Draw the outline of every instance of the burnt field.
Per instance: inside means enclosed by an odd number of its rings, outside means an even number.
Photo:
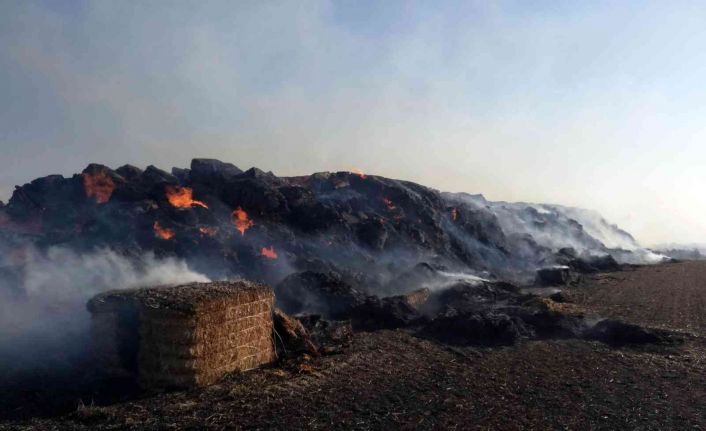
[[[638,324],[659,328],[687,332],[699,335],[706,335],[706,264],[702,261],[693,261],[642,267],[637,270],[601,275],[589,278],[586,282],[588,288],[574,289],[569,294],[588,312],[605,317],[613,317],[622,318]]]
[[[336,353],[318,358],[300,358],[252,372],[230,376],[214,386],[203,389],[155,394],[108,406],[83,406],[68,415],[50,419],[34,419],[2,423],[1,428],[72,429],[168,429],[172,428],[313,429],[343,428],[348,429],[544,429],[549,428],[596,429],[700,429],[706,426],[706,384],[703,378],[706,367],[702,303],[706,297],[706,262],[684,262],[588,276],[581,285],[565,292],[569,303],[556,304],[568,312],[623,319],[623,321],[682,332],[683,344],[612,348],[598,341],[572,340],[521,341],[510,347],[453,347],[417,337],[402,329],[356,333],[348,346]]]

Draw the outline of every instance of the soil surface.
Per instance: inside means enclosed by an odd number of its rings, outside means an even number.
[[[706,262],[683,262],[592,276],[566,293],[575,303],[560,304],[569,311],[622,319],[630,322],[682,332],[684,344],[671,347],[649,346],[614,349],[600,343],[575,340],[532,341],[505,348],[453,348],[415,337],[403,331],[382,331],[356,334],[352,344],[341,354],[231,376],[216,385],[202,389],[157,394],[106,407],[81,406],[73,413],[56,418],[0,423],[0,429],[364,429],[706,429],[706,308]]]
[[[570,292],[576,302],[580,304],[587,312],[601,316],[618,318],[642,325],[701,335],[706,335],[706,261],[693,261],[642,267],[632,270],[590,277],[582,288],[574,289]]]

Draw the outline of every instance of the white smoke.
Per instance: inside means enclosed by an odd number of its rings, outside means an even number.
[[[65,248],[55,247],[41,253],[31,248],[28,252],[23,272],[24,283],[22,287],[27,298],[33,301],[50,299],[55,300],[68,299],[74,297],[87,298],[100,292],[111,289],[121,289],[149,285],[199,281],[209,281],[207,276],[191,271],[184,262],[173,258],[157,259],[153,253],[148,253],[137,259],[122,256],[111,250],[104,249],[84,254],[80,254]]]
[[[642,248],[631,235],[621,229],[616,224],[611,224],[598,213],[594,211],[585,209],[560,206],[551,206],[569,217],[579,222],[587,233],[593,237],[599,240],[608,248],[619,248],[625,250],[638,250]]]
[[[459,272],[438,271],[437,274],[440,276],[433,280],[422,283],[421,287],[429,289],[431,291],[438,291],[443,290],[460,283],[464,283],[471,286],[477,286],[490,281],[474,274]]]
[[[651,264],[656,264],[665,262],[669,260],[669,257],[665,255],[648,249],[638,248],[626,253],[614,252],[612,254],[616,260],[620,263],[640,265]]]
[[[636,264],[653,264],[665,261],[665,256],[642,247],[629,233],[610,223],[595,211],[558,205],[525,203],[521,202],[494,202],[486,200],[483,196],[460,193],[446,193],[445,196],[453,202],[464,203],[479,211],[485,211],[494,215],[503,231],[507,235],[517,234],[528,235],[538,244],[555,252],[562,248],[572,248],[581,255],[600,256],[610,253],[619,263]]]
[[[152,254],[129,258],[107,249],[81,254],[65,248],[51,248],[43,253],[31,247],[26,247],[21,254],[20,262],[14,261],[17,277],[0,276],[0,318],[0,361],[9,360],[16,369],[26,365],[18,362],[38,360],[45,355],[68,355],[84,347],[89,320],[89,314],[85,307],[86,301],[93,295],[108,290],[152,285],[209,281],[208,277],[190,270],[184,262],[173,258],[159,259]],[[6,256],[1,263],[8,264]]]

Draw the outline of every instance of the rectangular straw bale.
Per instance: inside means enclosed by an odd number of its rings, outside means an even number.
[[[223,375],[233,371],[231,364],[219,367],[215,367],[208,369],[186,369],[172,368],[167,371],[160,369],[153,369],[141,376],[142,383],[148,386],[159,387],[185,387],[197,385],[205,385],[213,383],[221,378]],[[269,352],[261,351],[261,352],[242,358],[239,363],[238,371],[247,371],[257,367],[274,359],[273,352]]]
[[[135,361],[141,383],[146,386],[188,386],[212,383],[227,373],[235,371],[244,371],[272,361],[274,357],[272,338],[272,314],[274,299],[273,291],[269,286],[245,281],[232,282],[194,283],[183,285],[109,292],[93,297],[88,306],[94,317],[94,328],[97,333],[96,344],[107,354],[117,349],[118,340],[122,335],[114,323],[116,310],[132,309],[139,317],[139,327],[136,331],[134,338],[139,340]]]
[[[169,357],[153,357],[141,356],[139,364],[141,374],[173,374],[177,375],[195,373],[208,373],[214,370],[227,369],[228,372],[238,370],[242,371],[250,369],[258,365],[262,364],[262,361],[270,361],[274,357],[268,352],[263,350],[262,346],[244,346],[232,351],[228,351],[200,358],[190,359],[184,359]]]
[[[195,346],[193,350],[189,349],[178,350],[164,344],[156,346],[143,347],[139,353],[140,364],[162,366],[159,364],[169,364],[170,368],[178,367],[193,368],[198,368],[210,363],[214,364],[236,362],[243,358],[259,352],[269,352],[272,348],[272,339],[268,336],[255,338],[248,341],[241,340],[237,343],[230,340],[224,348],[215,348],[211,346]]]
[[[121,307],[128,305],[138,305],[169,316],[178,314],[187,315],[193,315],[203,313],[209,310],[221,310],[226,302],[245,303],[274,298],[272,289],[268,286],[243,280],[238,281],[226,281],[206,283],[193,283],[111,291],[97,295],[89,301],[87,308],[93,313]]]
[[[119,367],[120,361],[118,349],[119,344],[118,339],[119,334],[118,327],[118,318],[116,313],[108,312],[110,313],[102,313],[93,315],[91,319],[91,350],[96,360],[108,367]]]
[[[188,313],[182,311],[165,308],[154,307],[148,305],[144,306],[143,313],[147,315],[152,319],[158,319],[166,322],[173,321],[179,321],[185,318],[189,318],[189,321],[198,322],[209,320],[216,322],[227,320],[265,311],[272,307],[274,300],[273,296],[262,297],[262,295],[252,301],[245,302],[239,301],[235,296],[226,300],[213,301],[207,304],[200,305]]]
[[[272,330],[271,313],[260,313],[262,314],[225,322],[221,324],[203,324],[195,326],[189,326],[169,325],[165,327],[159,323],[145,319],[140,328],[140,336],[147,339],[151,338],[167,340],[171,343],[182,344],[191,344],[200,342],[204,340],[210,340],[231,334],[238,334],[242,331],[247,331],[253,328],[264,328],[268,331]]]
[[[151,352],[162,355],[171,355],[187,357],[196,357],[215,352],[236,348],[243,345],[249,345],[257,343],[263,340],[272,341],[270,331],[264,328],[252,328],[254,329],[238,334],[231,334],[212,340],[190,344],[183,344],[171,343],[167,340],[160,339],[149,342],[143,343],[144,351]]]
[[[249,330],[238,333],[227,334],[211,340],[195,342],[190,344],[186,343],[174,343],[167,339],[155,337],[152,341],[143,343],[143,351],[165,356],[170,355],[187,358],[198,357],[230,349],[234,349],[242,345],[258,343],[263,340],[271,343],[271,328],[267,327],[257,327]]]
[[[251,303],[232,305],[219,311],[211,311],[186,317],[182,315],[173,315],[167,316],[160,312],[147,309],[142,313],[152,324],[163,326],[166,330],[171,326],[177,326],[181,327],[188,326],[193,327],[205,324],[220,324],[230,321],[261,314],[271,312],[273,305],[271,300],[262,300]]]

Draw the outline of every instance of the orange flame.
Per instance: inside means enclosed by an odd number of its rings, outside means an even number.
[[[92,174],[88,173],[82,174],[83,178],[84,188],[87,197],[93,197],[97,203],[102,204],[108,202],[115,188],[114,180],[104,172],[97,172]]]
[[[154,225],[153,226],[155,234],[160,238],[165,240],[169,240],[173,238],[175,235],[175,233],[173,229],[165,228],[160,225],[158,221],[155,221]]]
[[[216,227],[201,226],[200,228],[199,226],[199,230],[202,235],[206,235],[210,237],[214,237],[218,231],[218,228]]]
[[[166,195],[169,202],[172,206],[179,208],[189,208],[196,205],[205,208],[209,208],[206,204],[200,201],[193,199],[193,190],[188,187],[184,187],[166,186]]]
[[[457,209],[454,207],[451,212],[452,218],[455,221],[457,218]]]
[[[273,246],[268,247],[270,248],[263,247],[261,250],[261,256],[265,257],[269,259],[277,259],[278,257],[277,253],[275,251]]]
[[[352,167],[351,172],[357,175],[362,179],[366,179],[366,175],[365,174],[361,169],[357,168],[353,168]]]
[[[387,197],[383,197],[383,200],[389,210],[393,210],[397,208],[396,207],[392,201],[388,198]]]
[[[244,235],[245,231],[250,228],[254,225],[253,221],[249,219],[247,214],[241,207],[237,207],[232,213],[233,221],[235,225],[237,230],[241,232],[241,235]]]

